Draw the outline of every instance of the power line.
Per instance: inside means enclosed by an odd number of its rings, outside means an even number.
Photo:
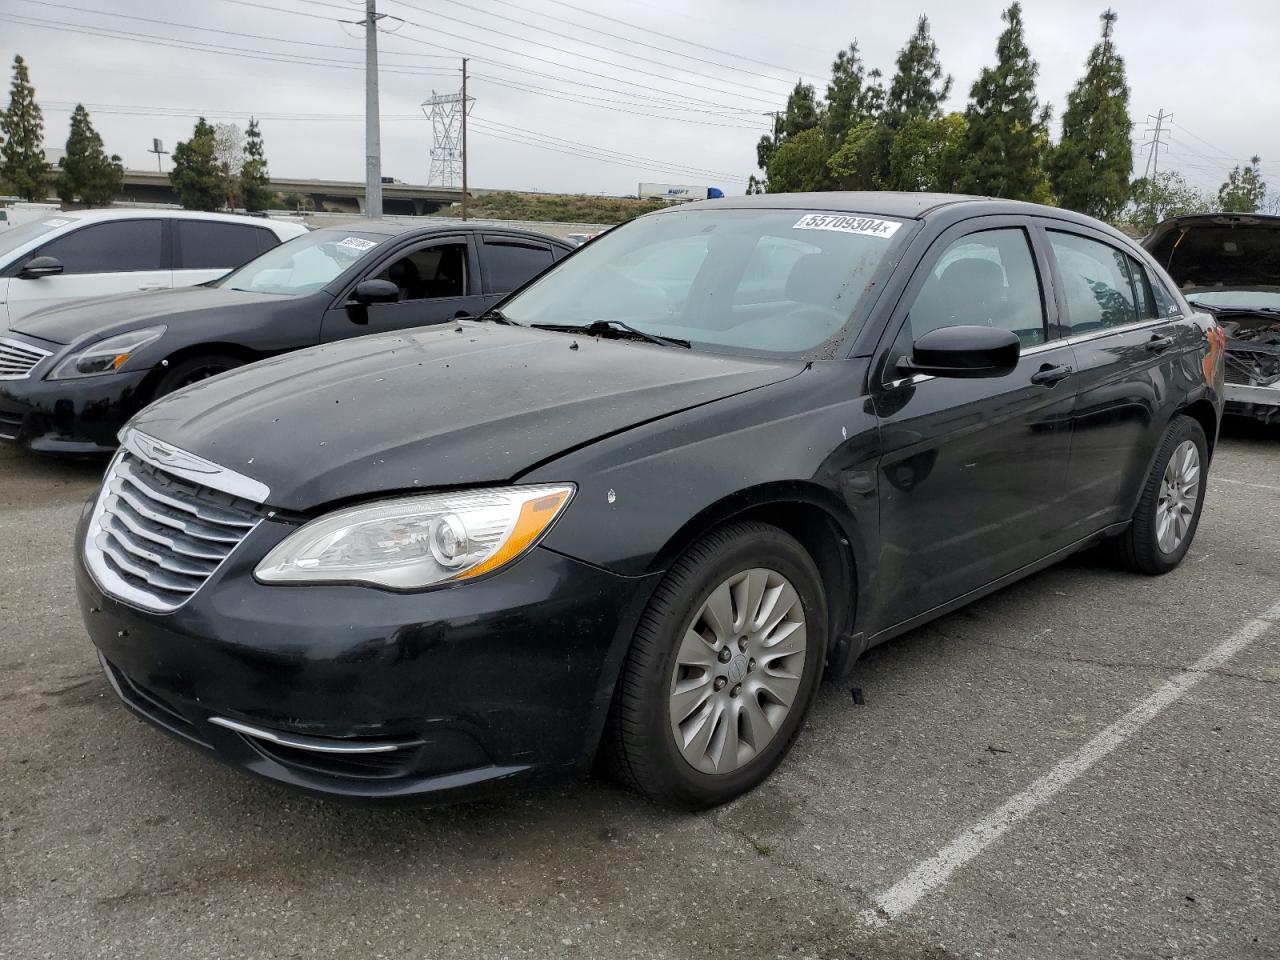
[[[437,17],[494,35],[532,43],[577,59],[601,64],[616,69],[619,65],[615,62],[497,30],[414,5],[402,0],[397,0],[399,6],[432,16]],[[429,26],[402,18],[408,24],[437,33],[496,48],[515,55],[550,63],[562,69],[576,69],[565,64],[523,53],[513,51],[470,37],[459,37],[435,26]],[[684,81],[676,80],[684,85],[718,95],[735,95],[735,92]],[[628,72],[664,80],[674,79],[668,74],[658,73],[627,65]],[[779,94],[773,91],[761,91],[769,98],[753,97],[745,98],[763,103],[775,103]],[[668,64],[660,64],[670,70],[674,68]]]
[[[480,10],[461,0],[442,0],[446,2],[509,23],[515,24],[611,53],[669,69],[677,66],[683,73],[723,83],[725,78],[692,70],[684,65],[676,65],[646,57],[627,51],[622,51],[590,40],[559,32],[537,24],[505,15]],[[659,47],[628,37],[620,37],[615,34],[593,29],[593,33],[623,40],[630,45],[654,49],[686,61],[690,60],[725,69],[741,72],[750,76],[785,85],[788,81],[764,75],[758,72],[722,64]],[[741,89],[752,90],[772,96],[780,96],[775,91],[745,86]],[[547,20],[572,23],[549,15],[538,12],[539,18]],[[531,12],[506,0],[494,0],[494,2]],[[530,40],[541,45],[541,41]],[[446,16],[437,12],[436,16]],[[466,23],[460,20],[455,22]]]
[[[689,40],[641,26],[633,22],[620,19],[560,0],[547,0],[556,5],[624,26],[632,30],[637,30],[690,46],[779,70],[791,76],[816,78],[820,75],[790,67],[783,66]],[[620,37],[615,34],[605,34],[638,43],[634,38]],[[496,2],[514,6],[509,0],[496,0]],[[676,54],[680,56],[688,56],[685,54]]]

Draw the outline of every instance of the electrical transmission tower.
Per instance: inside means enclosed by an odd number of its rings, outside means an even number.
[[[440,94],[433,90],[431,96],[421,104],[424,114],[432,121],[433,145],[430,151],[429,185],[452,187],[458,186],[462,180],[465,154],[463,105],[464,93]],[[465,97],[467,113],[475,100],[471,97]]]
[[[1154,176],[1158,171],[1158,156],[1161,146],[1167,151],[1170,143],[1162,137],[1167,136],[1169,132],[1165,124],[1171,122],[1173,115],[1160,108],[1156,116],[1148,115],[1148,121],[1154,121],[1154,129],[1149,124],[1146,132],[1150,137],[1142,145],[1150,148],[1144,178]]]

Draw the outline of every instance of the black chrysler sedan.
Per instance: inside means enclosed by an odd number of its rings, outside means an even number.
[[[320,343],[477,315],[573,250],[573,245],[552,237],[472,224],[405,225],[372,221],[315,231],[272,249],[222,278],[197,286],[77,301],[28,315],[0,338],[0,438],[45,453],[72,455],[109,453],[116,448],[119,427],[146,404],[181,387],[252,361]]]
[[[641,217],[600,237],[477,320],[328,344],[264,361],[170,395],[134,417],[76,536],[82,616],[116,692],[138,715],[220,759],[266,778],[325,795],[422,800],[583,773],[599,757],[653,800],[695,809],[723,802],[762,782],[796,740],[822,676],[841,677],[864,650],[1105,539],[1137,572],[1163,574],[1183,560],[1195,534],[1222,408],[1223,334],[1212,318],[1195,313],[1144,249],[1093,219],[1038,205],[943,195],[859,193],[761,196],[690,204]]]

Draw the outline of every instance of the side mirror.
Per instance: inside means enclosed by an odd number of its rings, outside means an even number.
[[[64,266],[58,259],[48,256],[38,256],[27,262],[18,275],[20,279],[33,279],[60,274],[64,272]]]
[[[399,301],[400,288],[394,283],[387,280],[377,279],[367,279],[358,283],[353,292],[353,298],[355,302],[364,305]]]
[[[925,334],[915,341],[911,357],[899,359],[897,366],[906,376],[919,374],[953,378],[984,378],[1005,376],[1016,368],[1020,355],[1020,342],[1017,335],[1011,331],[985,326],[953,326],[936,329]]]

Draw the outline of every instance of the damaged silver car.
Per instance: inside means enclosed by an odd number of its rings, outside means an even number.
[[[1214,315],[1227,335],[1225,360],[1227,413],[1249,416],[1268,423],[1280,423],[1280,216],[1253,214],[1204,214],[1176,217],[1159,223],[1142,244],[1165,268],[1189,301]]]

